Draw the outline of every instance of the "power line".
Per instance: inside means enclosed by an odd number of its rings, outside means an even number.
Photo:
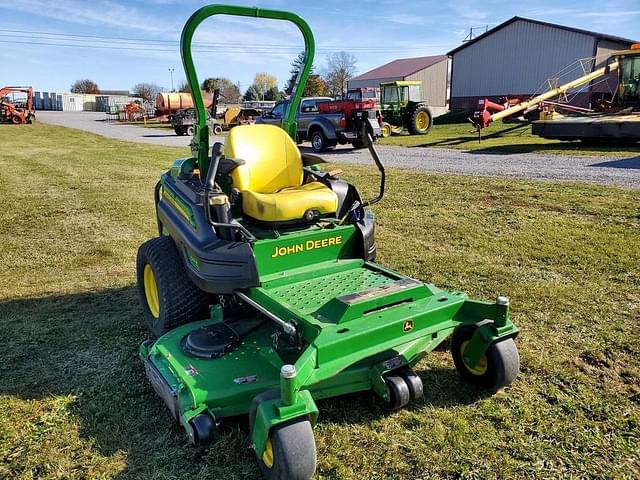
[[[151,46],[178,46],[179,42],[171,40],[102,36],[98,35],[70,34],[51,32],[5,29],[0,29],[0,36],[12,38],[40,40],[54,42],[79,42],[88,39],[93,43],[107,44],[109,42],[115,42],[114,48],[123,48],[122,44],[140,46],[140,49],[145,49]],[[192,46],[198,48],[215,47],[230,51],[257,51],[261,52],[277,50],[286,51],[300,51],[301,46],[263,43],[238,45],[230,42],[194,42]],[[387,46],[350,46],[349,50],[355,53],[390,53],[397,52],[400,47],[405,51],[414,50],[423,50],[427,47],[436,48],[447,48],[451,45],[443,45],[425,44],[417,47],[405,46],[401,47]],[[318,53],[330,53],[344,49],[345,46],[329,45],[317,47]],[[55,43],[51,46],[76,46],[76,45]],[[89,45],[77,45],[77,46],[93,48]],[[4,43],[19,43],[16,41],[8,41]]]

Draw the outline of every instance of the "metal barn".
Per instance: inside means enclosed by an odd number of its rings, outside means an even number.
[[[444,55],[398,59],[352,78],[348,83],[348,88],[377,87],[382,82],[402,80],[417,81],[422,81],[422,98],[432,109],[434,114],[445,113],[447,104],[448,70],[448,57]]]
[[[601,66],[610,51],[627,49],[634,41],[628,39],[520,17],[514,17],[449,52],[451,59],[451,91],[450,106],[451,110],[473,109],[479,97],[487,97],[494,99],[504,96],[529,96],[546,90],[550,81],[562,83],[572,80],[597,67]],[[610,79],[587,86],[585,90],[573,93],[575,97],[573,103],[585,105],[592,101],[594,96],[609,96],[615,87],[614,80]],[[593,57],[595,61],[581,61]]]

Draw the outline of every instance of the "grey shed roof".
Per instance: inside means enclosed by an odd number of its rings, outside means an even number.
[[[510,19],[467,42],[448,52],[447,55],[452,55],[503,28],[517,21],[523,21],[550,27],[560,29],[591,36],[601,39],[616,42],[631,44],[636,42],[633,40],[606,34],[585,30],[552,23],[515,16]]]
[[[405,77],[447,59],[447,55],[438,55],[432,56],[398,59],[388,63],[352,78],[351,80],[371,80],[380,78],[399,77]]]

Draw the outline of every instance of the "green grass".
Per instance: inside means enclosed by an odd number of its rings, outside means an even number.
[[[585,145],[578,141],[566,142],[545,139],[531,134],[531,124],[508,123],[496,122],[482,131],[482,140],[479,144],[471,123],[437,123],[437,117],[436,122],[426,135],[411,135],[405,134],[378,140],[380,144],[385,145],[416,147],[434,147],[449,148],[482,152],[521,153],[547,153],[573,155],[613,156],[635,156],[640,155],[640,144],[632,145]]]
[[[519,181],[388,171],[388,196],[377,206],[379,261],[413,276],[491,300],[498,292],[511,297],[513,321],[522,329],[518,340],[523,370],[512,387],[495,396],[486,396],[459,381],[447,351],[433,352],[418,366],[426,391],[425,399],[400,412],[388,412],[372,393],[321,401],[317,435],[319,479],[639,478],[640,414],[640,269],[640,191],[582,184]],[[146,380],[136,350],[146,334],[134,286],[135,253],[139,244],[155,234],[152,188],[160,172],[188,149],[155,147],[119,142],[75,130],[39,124],[31,126],[0,126],[0,245],[0,337],[3,341],[0,368],[0,479],[241,479],[258,477],[243,420],[230,421],[217,445],[204,449],[192,448]],[[370,167],[341,165],[370,194],[376,190],[377,178]]]

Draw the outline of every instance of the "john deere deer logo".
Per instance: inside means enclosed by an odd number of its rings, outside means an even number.
[[[405,332],[405,333],[409,332],[413,329],[414,325],[413,320],[405,320],[403,324],[403,332]]]

